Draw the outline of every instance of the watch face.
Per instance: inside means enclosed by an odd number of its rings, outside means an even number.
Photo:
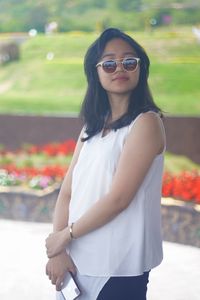
[[[68,272],[65,279],[62,290],[61,289],[62,294],[66,300],[72,300],[77,299],[77,297],[81,294],[79,289],[71,273]]]

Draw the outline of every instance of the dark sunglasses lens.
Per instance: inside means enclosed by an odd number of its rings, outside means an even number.
[[[136,69],[137,65],[137,60],[133,58],[129,58],[131,59],[125,59],[123,62],[124,69],[128,71],[134,71]]]
[[[106,61],[102,64],[103,70],[107,73],[111,73],[115,72],[115,71],[117,67],[117,65],[115,61]]]

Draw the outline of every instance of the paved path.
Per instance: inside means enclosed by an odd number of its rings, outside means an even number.
[[[0,220],[0,300],[54,300],[54,288],[50,283],[45,274],[45,268],[46,258],[44,244],[45,238],[51,230],[51,224],[19,222],[12,221]],[[148,294],[148,300],[200,300],[200,249],[166,242],[164,244],[164,253],[165,257],[163,263],[151,272]]]

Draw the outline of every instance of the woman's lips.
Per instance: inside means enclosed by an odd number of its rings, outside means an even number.
[[[113,81],[118,81],[116,80],[121,81],[127,81],[128,79],[128,77],[124,76],[118,76],[114,78],[113,77]]]

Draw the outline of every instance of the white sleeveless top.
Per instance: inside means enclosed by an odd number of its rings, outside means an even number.
[[[161,228],[161,193],[164,153],[157,155],[136,194],[128,207],[120,213],[112,220],[103,226],[77,239],[72,241],[69,248],[70,254],[80,274],[85,275],[101,277],[109,276],[138,276],[160,264],[163,258]],[[84,143],[77,162],[74,169],[72,179],[72,192],[69,210],[69,224],[78,220],[95,202],[108,193],[117,167],[118,161],[126,139],[133,125],[142,114],[140,114],[130,125],[109,133],[102,138],[102,132],[96,135]]]

